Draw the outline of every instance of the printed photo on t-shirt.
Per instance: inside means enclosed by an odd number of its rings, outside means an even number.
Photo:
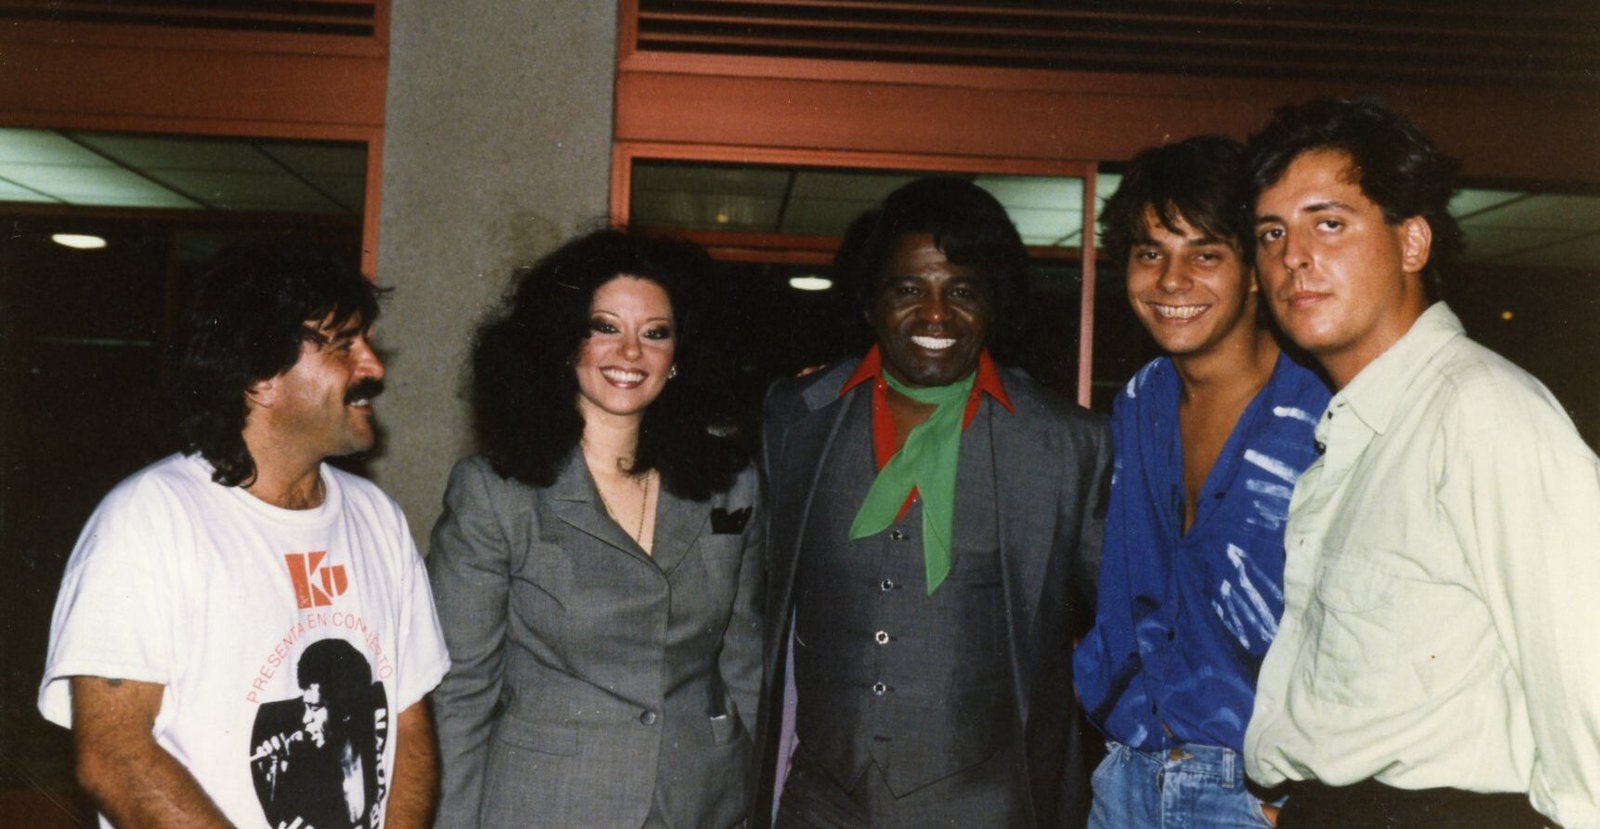
[[[388,707],[383,684],[373,681],[373,667],[356,647],[343,639],[322,639],[307,646],[296,663],[296,680],[301,694],[287,699],[263,703],[258,709],[250,743],[250,761],[255,790],[268,823],[276,829],[371,829],[382,824],[382,805],[388,776],[383,761],[388,733]]]

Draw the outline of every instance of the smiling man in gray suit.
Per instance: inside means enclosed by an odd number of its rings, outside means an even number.
[[[766,654],[771,687],[782,687],[784,655],[792,646],[796,745],[777,816],[778,827],[1081,826],[1087,802],[1068,658],[1076,625],[1088,617],[1101,528],[1110,443],[1104,421],[1051,394],[1020,372],[999,368],[988,354],[991,332],[1002,339],[1028,267],[1025,249],[1002,206],[966,180],[936,178],[914,181],[889,196],[852,269],[877,344],[862,358],[772,389],[765,408],[764,453],[772,511]]]

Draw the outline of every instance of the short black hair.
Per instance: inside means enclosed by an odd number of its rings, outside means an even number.
[[[888,195],[857,251],[850,256],[850,272],[844,275],[852,283],[860,309],[871,310],[881,281],[903,235],[918,233],[931,234],[935,245],[952,264],[975,268],[990,279],[994,313],[990,328],[991,346],[999,357],[1013,352],[1020,339],[1023,319],[1017,307],[1026,295],[1030,265],[1027,250],[1003,206],[991,194],[968,180],[952,177],[925,177],[908,183]]]
[[[247,416],[246,392],[255,384],[285,372],[298,362],[302,343],[322,336],[313,327],[325,319],[338,328],[353,319],[365,330],[377,319],[380,290],[360,273],[353,259],[319,242],[291,237],[242,243],[224,249],[208,264],[189,311],[172,394],[186,451],[198,452],[214,467],[213,480],[228,487],[250,483],[257,469],[242,436]]]
[[[1220,240],[1232,242],[1246,258],[1250,254],[1253,224],[1248,215],[1249,188],[1246,182],[1244,146],[1239,142],[1221,135],[1203,135],[1165,146],[1149,148],[1137,153],[1127,166],[1117,189],[1106,201],[1099,217],[1102,245],[1118,267],[1126,265],[1132,247],[1148,238],[1144,212],[1150,208],[1165,229],[1177,234],[1180,220],[1195,230]]]
[[[1442,285],[1438,267],[1447,264],[1463,247],[1462,231],[1447,209],[1456,189],[1455,177],[1461,162],[1439,151],[1417,124],[1368,97],[1355,101],[1324,96],[1303,104],[1279,108],[1267,126],[1251,137],[1247,145],[1249,180],[1252,190],[1252,208],[1261,191],[1276,183],[1295,160],[1307,152],[1334,150],[1350,156],[1350,173],[1364,195],[1379,207],[1386,222],[1393,225],[1417,215],[1428,221],[1432,234],[1431,254],[1422,278],[1430,299],[1438,299]]]

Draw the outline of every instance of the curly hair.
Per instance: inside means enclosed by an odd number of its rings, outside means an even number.
[[[1118,189],[1107,199],[1099,217],[1102,244],[1114,263],[1125,266],[1133,246],[1148,239],[1144,210],[1151,208],[1164,228],[1176,234],[1180,220],[1196,231],[1217,239],[1234,242],[1242,255],[1250,256],[1253,223],[1246,212],[1250,193],[1244,175],[1244,149],[1241,143],[1220,135],[1203,135],[1165,146],[1149,148],[1137,153],[1127,166]]]
[[[647,236],[624,229],[606,229],[575,238],[517,274],[503,313],[480,327],[472,356],[475,429],[483,452],[499,475],[543,488],[553,484],[582,435],[584,422],[577,405],[579,389],[573,365],[586,336],[593,297],[598,287],[622,275],[651,281],[665,289],[673,312],[677,374],[644,412],[631,473],[660,470],[663,487],[680,497],[701,501],[731,486],[736,473],[748,463],[748,450],[730,435],[730,425],[711,402],[700,324],[702,296],[712,263],[705,251],[686,241]]]
[[[1377,206],[1390,226],[1417,215],[1427,221],[1432,233],[1431,255],[1422,277],[1430,299],[1438,299],[1442,286],[1438,266],[1446,264],[1463,248],[1462,231],[1447,209],[1456,189],[1455,178],[1461,162],[1437,150],[1428,136],[1412,121],[1392,111],[1374,99],[1349,100],[1324,97],[1300,105],[1280,107],[1266,127],[1251,137],[1247,145],[1249,183],[1253,187],[1252,202],[1261,191],[1277,182],[1296,158],[1310,151],[1337,150],[1350,156],[1350,172],[1363,194]]]
[[[225,486],[249,485],[257,469],[242,435],[248,413],[246,395],[252,385],[287,371],[298,361],[302,343],[320,338],[315,324],[325,321],[341,327],[354,318],[365,329],[377,318],[380,290],[364,277],[349,259],[320,246],[291,238],[231,245],[209,263],[185,323],[186,336],[176,370],[172,396],[186,452],[198,452],[214,467],[213,480]]]
[[[927,232],[950,263],[975,268],[990,278],[994,311],[990,328],[990,348],[1003,360],[1019,351],[1024,319],[1018,308],[1027,291],[1030,266],[1026,248],[1003,206],[989,193],[968,180],[950,177],[927,177],[910,182],[888,195],[857,250],[850,254],[848,272],[841,275],[852,285],[860,309],[871,310],[886,268],[893,257],[902,235]]]

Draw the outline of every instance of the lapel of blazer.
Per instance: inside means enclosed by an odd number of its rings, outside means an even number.
[[[786,615],[791,603],[793,582],[816,488],[835,439],[853,407],[869,405],[870,387],[864,385],[842,398],[838,395],[841,386],[854,370],[857,361],[852,360],[835,367],[825,376],[805,389],[800,396],[808,413],[793,423],[785,437],[779,466],[791,491],[801,494],[799,503],[791,502],[775,506],[775,510],[791,510],[795,521],[787,527],[793,537],[786,539],[769,539],[770,548],[774,551],[772,572],[768,576],[781,590],[780,606]]]
[[[1013,636],[1025,636],[1037,610],[1050,559],[1060,551],[1050,550],[1058,493],[1050,486],[1061,478],[1053,468],[1077,461],[1061,456],[1062,447],[1052,445],[1044,431],[1037,428],[1032,418],[1031,394],[1008,371],[1006,390],[1017,411],[1008,413],[991,400],[985,403],[991,410],[988,420],[995,476],[997,533],[1009,613],[1012,618]]]
[[[610,547],[635,558],[648,558],[635,542],[610,517],[579,450],[575,448],[570,455],[566,467],[549,491],[554,515],[577,530]]]
[[[670,574],[685,558],[708,524],[712,503],[690,501],[671,494],[663,488],[659,494],[651,556],[663,573]]]

